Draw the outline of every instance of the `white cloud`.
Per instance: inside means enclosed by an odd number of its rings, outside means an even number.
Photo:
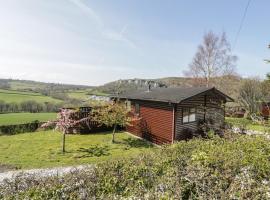
[[[94,20],[94,21],[100,28],[104,27],[103,21],[102,20],[99,16],[95,11],[85,4],[80,0],[67,0],[69,1],[79,8],[82,11],[91,19]]]
[[[97,27],[102,35],[107,39],[109,40],[118,41],[125,43],[130,47],[132,48],[136,48],[137,47],[136,44],[125,36],[125,33],[127,33],[127,25],[124,25],[122,29],[120,31],[116,31],[110,28],[108,28],[99,15],[89,6],[82,2],[84,1],[81,0],[68,0],[76,6],[89,17],[89,19],[93,20],[97,25]]]

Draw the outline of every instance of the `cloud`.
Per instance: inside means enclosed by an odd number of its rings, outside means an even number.
[[[128,25],[124,25],[122,29],[120,31],[116,31],[112,29],[107,27],[101,18],[90,6],[85,4],[82,0],[68,0],[76,6],[82,11],[86,14],[86,16],[93,20],[99,30],[99,31],[105,38],[109,40],[122,42],[126,44],[130,47],[133,48],[137,48],[136,44],[125,36],[126,32],[127,34],[127,29]]]
[[[69,1],[79,8],[82,11],[97,24],[100,28],[104,27],[103,21],[102,20],[93,9],[86,5],[80,0],[67,0]]]
[[[66,62],[53,61],[37,60],[32,59],[30,60],[20,59],[0,58],[0,67],[1,65],[0,77],[5,78],[23,79],[30,80],[42,81],[47,82],[79,84],[92,85],[100,85],[113,80],[118,79],[119,75],[122,76],[126,76],[126,74],[134,74],[134,71],[124,66],[119,66],[97,65],[86,64]]]

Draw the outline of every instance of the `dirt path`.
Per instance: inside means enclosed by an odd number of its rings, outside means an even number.
[[[77,166],[65,167],[61,167],[42,169],[38,169],[24,170],[20,170],[4,172],[0,173],[0,183],[6,179],[12,179],[17,176],[21,174],[26,174],[33,175],[41,177],[57,176],[61,176],[65,174],[69,173],[73,171],[82,170],[93,166],[91,165],[81,165]]]

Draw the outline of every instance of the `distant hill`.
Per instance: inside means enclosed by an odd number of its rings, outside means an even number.
[[[51,102],[52,103],[58,103],[62,102],[61,100],[48,96],[43,95],[39,93],[22,91],[10,90],[6,90],[0,89],[0,101],[3,101],[7,103],[19,103],[27,101],[35,101],[39,103]]]
[[[57,90],[78,90],[87,89],[91,89],[94,87],[82,85],[65,84],[55,83],[48,83],[35,81],[27,80],[7,79],[0,79],[0,89],[8,89],[20,91],[34,91],[51,88]]]
[[[139,78],[132,79],[128,79],[115,81],[105,84],[102,86],[97,87],[96,90],[106,93],[114,94],[118,92],[123,93],[121,92],[143,89],[147,90],[148,89],[148,85],[150,84],[152,88],[171,87],[185,87],[202,86],[202,80],[200,81],[195,81],[195,79],[186,77],[164,77],[166,78],[150,79],[137,79]],[[212,85],[219,89],[225,93],[233,97],[233,98],[237,98],[238,89],[240,85],[242,78],[237,76],[226,76],[222,77],[218,77],[214,79],[213,80]]]
[[[69,84],[65,84],[47,83],[34,81],[24,80],[0,79],[0,89],[20,91],[36,93],[41,94],[45,96],[49,96],[55,99],[64,100],[71,98],[81,100],[85,100],[88,96],[92,94],[101,95],[121,93],[134,90],[143,89],[147,90],[150,84],[152,88],[173,87],[186,87],[201,86],[202,81],[195,81],[195,79],[187,77],[163,77],[165,78],[149,79],[139,79],[139,78],[119,80],[107,83],[101,86],[94,87],[94,86],[77,85]],[[225,76],[223,77],[218,77],[213,80],[212,85],[216,87],[225,93],[236,99],[238,96],[238,91],[242,78],[238,76]]]
[[[12,103],[20,104],[28,101],[34,101],[43,105],[45,103],[50,103],[56,106],[77,106],[82,105],[89,95],[88,94],[94,87],[82,85],[65,84],[49,83],[35,81],[25,80],[4,79],[0,79],[0,100],[1,104],[8,103],[8,104]]]

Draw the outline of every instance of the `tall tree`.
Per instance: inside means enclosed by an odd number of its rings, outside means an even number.
[[[188,70],[184,72],[185,75],[193,77],[196,80],[201,80],[207,87],[210,86],[213,77],[228,75],[234,74],[235,70],[235,66],[237,59],[236,55],[232,55],[230,45],[226,38],[226,34],[224,33],[220,36],[216,35],[211,31],[204,35],[202,44],[198,46],[197,52],[193,58]]]

